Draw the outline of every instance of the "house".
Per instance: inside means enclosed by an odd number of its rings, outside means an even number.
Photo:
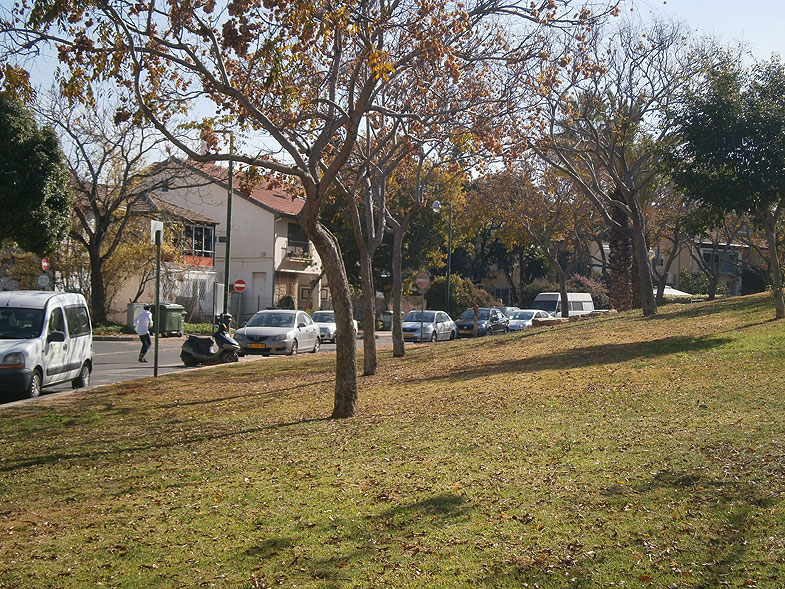
[[[282,188],[274,188],[259,184],[248,187],[241,174],[235,173],[232,196],[232,211],[228,284],[232,285],[238,280],[244,281],[247,287],[241,292],[231,292],[228,311],[239,320],[244,320],[258,310],[277,305],[283,296],[291,296],[296,308],[311,309],[330,307],[329,293],[323,278],[321,259],[295,218],[305,202],[302,198],[294,197]],[[174,206],[194,213],[210,221],[187,227],[183,238],[191,244],[191,261],[211,259],[214,267],[214,280],[221,284],[226,282],[224,277],[227,230],[228,168],[212,164],[172,158],[158,165],[166,167],[176,166],[186,173],[171,174],[172,181],[157,192],[156,197]],[[218,289],[213,293],[211,284],[202,282],[203,278],[189,271],[183,286],[186,292],[197,292],[212,304],[213,295],[218,299],[217,308],[222,308],[222,290]]]
[[[197,321],[212,314],[212,300],[210,295],[215,281],[215,263],[212,243],[216,225],[212,219],[193,211],[177,206],[151,195],[146,195],[134,204],[136,218],[144,221],[127,234],[127,238],[150,242],[149,220],[159,220],[179,235],[175,245],[181,250],[176,253],[169,250],[162,251],[161,268],[161,301],[166,302],[177,302],[183,305],[187,312],[187,321]],[[153,264],[154,254],[150,253],[142,268],[132,280],[125,281],[113,296],[109,311],[108,318],[117,323],[127,323],[128,303],[132,301],[152,302],[155,296],[154,269]]]

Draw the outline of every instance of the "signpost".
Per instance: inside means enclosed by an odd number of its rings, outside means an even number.
[[[246,288],[247,286],[245,281],[240,279],[238,279],[233,283],[233,287],[234,291],[239,293],[243,292]]]
[[[424,294],[426,289],[430,283],[430,277],[426,272],[422,272],[416,277],[415,281],[417,285],[420,289],[422,294],[421,315],[420,326],[420,340],[422,343],[423,337],[424,319],[425,301]]]
[[[156,271],[155,294],[155,305],[154,332],[155,336],[154,343],[154,377],[158,377],[159,348],[160,318],[160,263],[163,225],[163,221],[150,220],[151,232],[151,242],[155,244],[156,248]]]

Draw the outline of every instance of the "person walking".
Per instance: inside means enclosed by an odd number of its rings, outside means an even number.
[[[139,362],[147,362],[145,356],[151,345],[150,330],[153,326],[153,321],[152,314],[150,311],[150,305],[145,304],[143,310],[136,318],[134,322],[135,326],[135,332],[139,335],[142,346],[138,359]]]

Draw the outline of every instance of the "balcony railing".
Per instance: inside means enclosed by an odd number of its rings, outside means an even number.
[[[312,261],[313,255],[312,256],[311,245],[308,243],[291,243],[283,248],[285,258],[295,262],[308,262]]]

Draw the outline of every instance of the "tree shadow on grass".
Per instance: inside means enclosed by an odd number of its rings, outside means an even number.
[[[700,568],[700,573],[690,578],[690,586],[705,589],[710,589],[726,585],[737,586],[744,584],[746,578],[745,565],[749,566],[747,553],[755,543],[750,541],[761,527],[760,518],[781,501],[775,495],[767,495],[757,485],[744,481],[718,479],[705,475],[701,472],[665,470],[652,474],[651,478],[632,485],[610,485],[602,492],[609,506],[618,511],[631,502],[640,503],[650,496],[654,502],[660,500],[663,492],[677,503],[683,505],[705,526],[707,518],[710,520],[705,540],[697,553],[690,552],[690,559],[704,563]],[[570,539],[570,544],[552,548],[524,547],[524,555],[510,561],[494,563],[490,566],[491,574],[475,581],[474,586],[502,587],[535,586],[563,586],[587,588],[600,586],[596,571],[602,571],[604,561],[616,558],[617,554],[599,552],[590,558],[581,549],[584,538],[579,535]],[[624,554],[643,549],[634,533],[625,537],[617,536],[615,531],[608,529],[614,538],[606,537],[607,552],[617,550]],[[642,581],[638,586],[650,586],[649,581]],[[638,575],[632,569],[629,574],[633,579]],[[614,566],[629,567],[622,561]],[[569,583],[561,583],[557,580],[569,579]]]
[[[202,431],[195,435],[186,435],[163,442],[155,442],[119,447],[115,447],[110,450],[99,448],[88,452],[60,453],[52,453],[16,460],[12,459],[4,461],[0,467],[0,472],[13,472],[20,469],[57,463],[62,461],[104,458],[157,449],[175,448],[203,442],[259,433],[310,423],[330,421],[331,417],[302,419],[290,422],[266,425],[258,427],[227,431],[223,429],[219,430]]]
[[[627,343],[594,345],[550,352],[516,360],[505,360],[494,362],[487,362],[453,371],[449,374],[433,376],[426,373],[419,379],[413,376],[412,380],[443,380],[452,381],[476,378],[494,374],[533,372],[551,370],[567,370],[598,365],[615,364],[638,359],[655,358],[678,353],[698,353],[732,342],[731,338],[711,336],[692,337],[682,336],[674,336],[655,340]]]
[[[284,543],[273,539],[265,539],[257,545],[241,552],[241,557],[261,560],[273,558],[297,564],[298,568],[313,579],[332,581],[351,580],[343,578],[345,569],[354,563],[365,563],[373,559],[389,559],[389,548],[408,544],[412,558],[427,558],[427,551],[421,554],[418,539],[428,537],[423,528],[437,529],[455,522],[466,521],[472,508],[464,497],[447,492],[435,494],[413,503],[397,505],[383,511],[358,518],[331,518],[319,523],[304,524],[302,538],[286,538]],[[314,546],[336,546],[329,556],[307,556]]]

